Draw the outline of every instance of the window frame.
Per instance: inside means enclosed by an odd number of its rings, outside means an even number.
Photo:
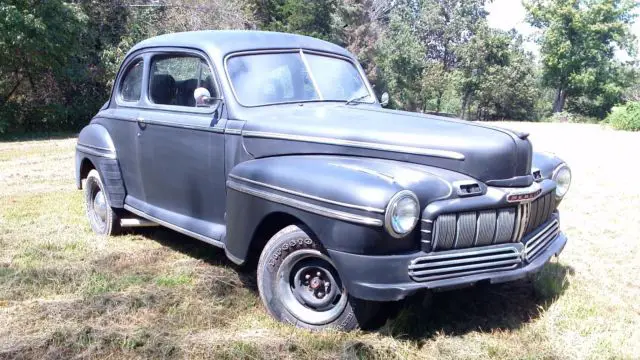
[[[372,88],[364,73],[358,63],[349,57],[333,53],[307,49],[297,48],[283,49],[254,50],[234,52],[226,55],[223,60],[225,76],[234,98],[239,105],[245,108],[252,108],[285,104],[307,103],[320,102],[346,102],[346,100],[329,100],[323,99],[322,93],[318,89],[314,76],[307,61],[304,56],[306,54],[322,56],[335,58],[346,61],[352,64],[358,73],[364,83],[369,94],[373,100],[365,103],[370,105],[379,103]],[[252,55],[275,54],[282,54],[284,53],[299,53],[319,96],[319,99],[309,100],[286,101],[255,105],[248,105],[241,102],[238,96],[234,85],[229,74],[228,67],[228,60],[234,57]]]
[[[119,72],[119,75],[116,80],[116,84],[114,94],[115,101],[118,106],[131,107],[137,107],[140,103],[144,96],[145,80],[145,76],[147,64],[146,63],[145,58],[142,53],[137,53],[124,63]],[[140,94],[139,98],[134,101],[127,101],[123,99],[122,92],[122,86],[125,79],[134,63],[139,62],[137,61],[141,61],[143,66],[142,71]]]

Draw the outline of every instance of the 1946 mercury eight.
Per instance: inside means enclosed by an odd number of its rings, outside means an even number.
[[[79,135],[76,157],[77,187],[84,188],[90,226],[99,234],[112,235],[127,226],[159,224],[219,247],[237,264],[257,262],[258,288],[265,307],[276,319],[312,329],[331,327],[348,330],[364,324],[375,314],[377,302],[402,299],[422,289],[444,289],[482,282],[498,283],[519,279],[537,271],[564,247],[567,240],[560,230],[557,207],[570,186],[571,173],[567,165],[553,155],[533,152],[526,134],[465,121],[383,109],[372,90],[354,56],[342,48],[324,41],[291,34],[247,31],[201,31],[160,36],[138,43],[127,55],[116,78],[111,98]]]

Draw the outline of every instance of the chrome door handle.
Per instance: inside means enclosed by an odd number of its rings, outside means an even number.
[[[140,129],[144,130],[145,129],[147,124],[146,123],[144,118],[142,117],[138,117],[137,116],[136,121]]]

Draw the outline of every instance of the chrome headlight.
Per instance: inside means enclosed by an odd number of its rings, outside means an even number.
[[[402,190],[394,195],[391,199],[386,209],[385,218],[385,227],[390,234],[397,238],[403,237],[413,230],[418,220],[420,212],[419,203],[417,197],[412,191],[406,190]]]
[[[568,191],[571,183],[571,170],[566,164],[562,164],[555,169],[553,173],[552,178],[556,183],[555,195],[558,200],[564,197]]]

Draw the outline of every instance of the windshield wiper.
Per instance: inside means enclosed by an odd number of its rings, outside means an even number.
[[[345,104],[346,105],[361,103],[362,103],[361,99],[362,100],[370,96],[370,94],[367,94],[360,96],[349,99]]]

